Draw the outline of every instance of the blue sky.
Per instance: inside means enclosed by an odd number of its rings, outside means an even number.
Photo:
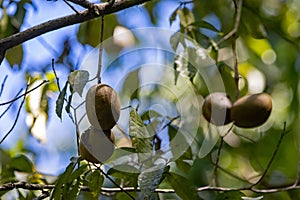
[[[47,126],[47,143],[44,145],[39,143],[31,136],[26,144],[27,148],[31,149],[38,154],[36,161],[38,171],[48,174],[56,174],[61,172],[69,162],[70,157],[76,155],[75,128],[68,116],[64,113],[62,123],[55,115],[55,103],[56,97],[53,97],[50,105],[50,119]],[[15,83],[13,84],[6,84],[6,87],[1,97],[1,102],[11,99],[19,88],[24,88],[24,73],[25,69],[35,70],[39,70],[39,66],[51,63],[51,59],[56,57],[56,52],[60,52],[61,44],[66,37],[76,38],[77,29],[79,25],[74,25],[50,32],[24,43],[24,61],[22,64],[23,69],[19,71],[11,70],[5,61],[1,65],[0,81],[3,80],[5,75],[8,75],[7,83]],[[23,30],[46,21],[74,13],[63,1],[44,1],[32,0],[38,9],[36,10],[29,6],[24,25],[22,27]],[[117,13],[119,23],[124,26],[133,29],[147,27],[154,27],[146,10],[141,6],[136,6]],[[157,24],[157,27],[165,28],[174,30],[178,30],[178,21],[174,22],[173,26],[169,26],[169,17],[178,5],[178,1],[163,1],[158,3],[155,9],[155,15],[159,16]],[[3,148],[10,148],[16,145],[16,141],[26,138],[27,134],[27,127],[25,121],[26,117],[26,113],[22,112],[16,127],[11,134],[3,144]],[[16,111],[21,101],[18,101],[7,115],[1,119],[1,126],[0,130],[3,135],[10,128],[14,119]],[[58,68],[57,72],[62,84],[66,79],[67,75],[64,70]],[[79,51],[74,53],[74,57],[81,56]],[[45,41],[51,48],[44,46]],[[141,40],[146,35],[139,35]],[[128,73],[128,69],[122,72]],[[76,9],[81,10],[77,5]],[[151,57],[144,57],[151,60]],[[2,107],[1,110],[6,109]],[[86,48],[92,50],[92,48]]]

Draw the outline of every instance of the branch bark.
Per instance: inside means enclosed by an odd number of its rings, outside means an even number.
[[[137,5],[147,2],[152,0],[117,0],[113,2],[113,6],[111,2],[107,2],[93,5],[96,10],[87,9],[78,13],[51,20],[41,24],[37,25],[26,30],[15,34],[8,37],[0,40],[0,64],[4,56],[5,51],[13,47],[21,44],[36,37],[49,32],[65,27],[93,19],[102,16],[110,14]]]
[[[280,187],[272,188],[259,189],[252,186],[248,187],[240,188],[218,187],[208,186],[200,187],[195,190],[198,192],[211,190],[216,191],[231,191],[244,190],[248,190],[257,193],[274,193],[278,192],[285,191],[300,189],[300,185],[287,185],[289,186],[284,186]],[[16,182],[14,183],[8,183],[0,185],[0,191],[7,191],[19,188],[30,190],[52,190],[55,186],[55,185],[33,184],[28,183],[24,182]],[[101,190],[102,193],[112,193],[121,192],[128,191],[126,192],[140,191],[140,188],[130,187],[125,187],[121,189],[119,188],[110,188],[102,187]],[[175,189],[156,189],[155,192],[158,193],[175,193]],[[80,191],[90,191],[88,187],[86,186],[82,186]]]

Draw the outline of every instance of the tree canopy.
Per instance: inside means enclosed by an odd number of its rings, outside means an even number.
[[[0,161],[0,199],[207,199],[273,199],[287,200],[299,198],[300,194],[299,75],[300,5],[298,0],[283,1],[277,0],[170,1],[166,0],[112,0],[105,2],[82,0],[45,1],[25,0],[1,0],[0,5]],[[109,85],[113,90],[106,89],[103,94],[94,90],[91,97],[87,97],[92,86],[100,83]],[[204,102],[216,92],[222,93],[217,101],[208,102],[217,106],[204,108]],[[241,111],[233,110],[239,100],[248,96],[256,101],[242,102]],[[113,125],[103,129],[97,123],[113,119]],[[226,97],[226,109],[217,107],[223,102]],[[267,104],[258,94],[271,99]],[[102,108],[100,101],[107,101]]]

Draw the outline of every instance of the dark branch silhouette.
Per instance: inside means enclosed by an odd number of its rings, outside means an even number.
[[[118,11],[123,10],[130,7],[144,3],[152,0],[118,0],[97,4],[93,4],[93,8],[96,10],[87,9],[83,11],[70,15],[48,21],[33,27],[0,40],[0,64],[4,57],[5,51],[13,47],[21,44],[29,40],[41,35],[61,28],[79,23],[93,19],[102,16],[117,12]]]

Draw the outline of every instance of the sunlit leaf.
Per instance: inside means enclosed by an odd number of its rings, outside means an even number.
[[[200,200],[200,198],[197,193],[196,190],[196,188],[184,177],[178,174],[170,172],[168,172],[164,174],[167,179],[167,180],[175,191],[178,196],[180,197],[184,200]]]
[[[72,72],[71,72],[68,77],[68,81],[72,89],[72,92],[77,92],[81,97],[84,88],[89,79],[89,75],[88,71],[82,70],[77,70]]]
[[[152,138],[149,134],[146,128],[146,127],[138,114],[135,109],[132,109],[130,113],[129,130],[129,134],[132,141],[132,143],[138,153],[151,153],[152,151]]]
[[[194,23],[195,21],[195,19],[194,14],[187,8],[185,7],[182,9],[177,10],[177,13],[180,19],[180,23],[182,27],[186,27],[190,24]]]
[[[59,118],[62,119],[62,112],[64,103],[64,99],[67,91],[68,82],[66,82],[66,83],[59,95],[57,100],[56,103],[56,113]]]

